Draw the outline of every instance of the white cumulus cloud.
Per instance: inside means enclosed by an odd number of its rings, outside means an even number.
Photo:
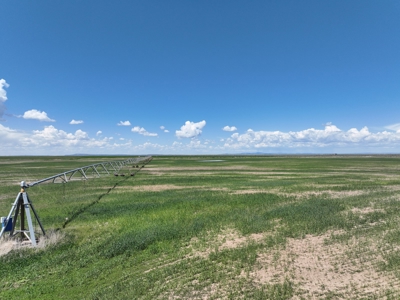
[[[121,126],[131,126],[131,124],[129,120],[125,121],[121,121],[116,125]]]
[[[238,129],[234,126],[229,127],[231,126],[224,126],[226,127],[222,127],[224,128],[221,130],[226,131],[232,132],[237,130]]]
[[[199,136],[202,132],[202,130],[206,124],[205,120],[195,123],[187,120],[183,126],[181,126],[181,129],[176,131],[176,136],[179,138],[193,138]]]
[[[97,131],[96,136],[100,136],[102,133],[102,131]]]
[[[7,94],[5,88],[8,88],[9,86],[5,79],[0,79],[0,121],[2,117],[3,116],[6,109],[6,108],[4,104],[7,99]]]
[[[0,79],[0,102],[4,102],[8,99],[6,95],[6,92],[4,88],[8,88],[9,86],[9,85],[6,81],[5,79]]]
[[[145,128],[137,126],[136,126],[131,129],[132,132],[138,133],[145,136],[158,136],[158,134],[156,133],[151,133],[146,130],[145,129]]]
[[[42,130],[34,130],[34,135],[36,139],[36,140],[47,141],[48,141],[54,144],[66,142],[67,140],[67,144],[72,143],[77,143],[77,141],[82,140],[88,139],[88,134],[82,130],[78,130],[74,133],[76,134],[64,132],[66,131],[56,129],[54,126],[47,126]]]
[[[72,121],[68,124],[75,125],[76,125],[84,123],[82,120],[73,120],[75,119],[71,120]]]
[[[165,126],[160,126],[160,129],[164,131],[162,132],[169,133],[169,130],[166,129]]]
[[[51,119],[48,117],[46,112],[42,112],[35,109],[31,109],[33,110],[26,111],[22,117],[22,118],[27,119],[31,119],[48,122],[55,122],[55,120]]]

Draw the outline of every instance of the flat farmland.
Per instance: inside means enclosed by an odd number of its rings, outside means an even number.
[[[0,266],[2,273],[0,284],[0,299],[400,299],[400,156],[339,156],[154,156],[152,161],[140,170],[127,166],[121,172],[128,175],[134,171],[136,176],[103,176],[87,180],[78,177],[69,183],[40,184],[27,190],[47,233],[37,248],[19,247],[6,239],[0,241]],[[6,217],[19,190],[20,181],[32,182],[68,170],[103,161],[125,159],[121,157],[0,157],[0,214]]]

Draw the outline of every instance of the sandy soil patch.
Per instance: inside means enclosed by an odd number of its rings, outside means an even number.
[[[276,191],[271,190],[259,189],[248,189],[244,190],[239,190],[231,192],[230,194],[235,195],[249,194],[266,193],[275,193],[276,195],[277,191],[275,190]]]
[[[119,190],[124,190],[145,191],[153,191],[158,192],[168,190],[192,189],[210,190],[213,191],[227,191],[230,189],[226,188],[218,188],[203,186],[182,186],[170,184],[165,184],[163,185],[152,185],[130,186],[117,186],[116,189]]]
[[[227,249],[233,249],[244,246],[251,242],[261,243],[264,239],[266,235],[266,234],[262,233],[252,234],[248,236],[243,236],[237,231],[233,229],[227,229],[223,231],[218,235],[217,236],[216,240],[219,245],[218,244],[217,250],[220,251]]]
[[[327,195],[332,198],[339,198],[348,197],[359,196],[364,194],[368,194],[369,193],[362,190],[346,191],[344,191],[343,191],[321,190],[323,191],[309,191],[298,193],[294,193],[290,195],[294,195],[297,197],[307,197],[314,196]]]
[[[16,250],[28,248],[33,248],[33,247],[30,241],[23,241],[22,243],[18,241],[14,240],[1,240],[0,247],[0,256],[5,255],[12,251],[12,250]]]
[[[142,171],[141,169],[141,173],[149,173],[150,175],[161,176],[166,174],[166,172],[156,171],[155,171],[148,169],[143,169]]]
[[[131,186],[117,186],[116,189],[119,190],[123,189],[124,190],[146,191],[158,191],[173,190],[191,188],[189,187],[181,186],[169,184],[165,184],[163,185],[151,185]]]
[[[385,186],[385,189],[391,191],[399,191],[400,190],[400,186]]]
[[[215,171],[216,170],[212,171],[208,170],[210,171],[203,171],[199,173],[189,171],[185,172],[183,171],[179,171],[179,174],[171,172],[163,172],[157,171],[153,172],[151,171],[147,173],[152,176],[154,175],[157,176],[162,176],[177,177],[175,176],[184,177],[192,177],[207,176],[211,175],[212,176],[218,176]]]
[[[0,244],[0,256],[4,255],[10,252],[11,250],[16,249],[17,249],[18,245],[19,244],[13,241],[6,241],[2,240]]]
[[[39,160],[19,160],[21,159],[16,160],[12,159],[14,160],[0,161],[0,164],[22,164],[35,162],[39,162]]]
[[[207,234],[207,240],[197,238],[192,238],[189,244],[188,248],[190,248],[192,253],[187,256],[187,258],[200,257],[204,259],[208,258],[210,254],[214,251],[221,251],[229,249],[233,249],[247,246],[250,243],[255,243],[262,244],[266,237],[272,235],[272,232],[259,233],[251,234],[247,236],[243,236],[236,229],[228,228],[223,230],[217,235],[211,233]]]
[[[273,188],[275,189],[249,189],[239,190],[231,192],[231,194],[246,194],[269,193],[275,194],[287,197],[306,198],[314,196],[328,195],[331,198],[339,198],[357,196],[369,193],[361,190],[349,191],[334,191],[330,190],[312,191],[308,191],[293,193],[283,192],[279,189]]]
[[[320,236],[307,235],[304,239],[288,239],[285,249],[279,249],[264,253],[259,255],[256,268],[250,275],[255,283],[262,284],[270,284],[283,283],[287,278],[295,283],[304,297],[308,299],[320,299],[332,293],[340,298],[351,299],[367,298],[373,296],[383,296],[387,289],[398,290],[399,286],[398,280],[392,275],[387,273],[383,274],[377,271],[371,260],[363,261],[359,258],[354,257],[350,258],[347,256],[348,247],[339,244],[329,245],[325,245],[325,240],[329,238],[332,233],[328,233]],[[357,247],[358,241],[355,240],[350,247]],[[374,261],[380,260],[378,254],[375,255]]]
[[[377,209],[370,207],[360,208],[356,208],[356,207],[351,209],[351,212],[356,214],[360,214],[362,215],[371,213],[375,212],[379,212],[383,213],[387,212],[383,209]]]

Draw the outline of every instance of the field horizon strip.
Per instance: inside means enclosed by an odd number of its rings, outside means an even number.
[[[3,275],[0,285],[0,299],[399,299],[400,290],[400,155],[340,156],[220,156],[153,156],[153,160],[133,176],[117,177],[112,175],[86,180],[79,178],[66,184],[43,184],[27,190],[47,233],[45,237],[41,237],[37,248],[19,247],[7,239],[0,240],[0,265]],[[33,181],[77,167],[114,159],[110,157],[0,157],[0,215],[6,217],[19,190],[19,181]],[[122,170],[127,174],[133,170],[131,165]]]

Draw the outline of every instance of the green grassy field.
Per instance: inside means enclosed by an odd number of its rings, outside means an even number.
[[[41,184],[27,190],[48,234],[40,247],[15,249],[0,256],[0,299],[400,299],[400,156],[333,156],[297,157],[226,156],[200,157],[189,156],[175,157],[156,157],[133,177],[103,176],[97,179],[78,180],[65,184]],[[19,181],[24,180],[30,182],[81,166],[122,158],[98,157],[0,157],[0,214],[6,217],[19,190]],[[6,252],[9,241],[1,240],[0,251]]]

